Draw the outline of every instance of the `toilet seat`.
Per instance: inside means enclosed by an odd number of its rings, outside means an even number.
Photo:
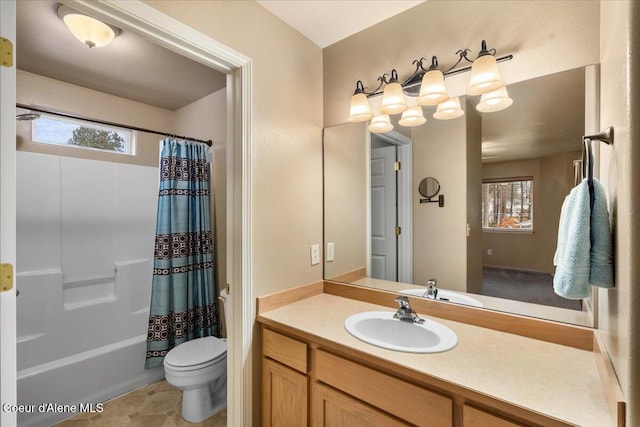
[[[185,342],[175,347],[166,354],[164,361],[165,367],[175,371],[191,371],[205,368],[209,366],[214,365],[226,359],[226,342],[214,337],[205,337]]]

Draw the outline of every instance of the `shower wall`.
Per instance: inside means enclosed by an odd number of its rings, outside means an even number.
[[[163,377],[162,369],[144,371],[144,361],[152,272],[158,178],[157,168],[22,152],[17,152],[17,285],[20,295],[17,301],[18,353],[18,397],[20,404],[37,404],[54,401],[63,404],[99,402]],[[58,416],[60,420],[70,414],[24,414],[19,425],[42,425],[53,421],[45,417]]]

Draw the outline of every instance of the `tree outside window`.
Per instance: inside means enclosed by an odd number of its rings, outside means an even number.
[[[73,130],[73,135],[71,139],[70,138],[68,144],[98,149],[112,151],[125,152],[125,142],[124,138],[114,131],[112,132],[81,126]]]
[[[482,219],[483,229],[505,231],[533,230],[533,178],[518,178],[516,179],[509,179],[497,180],[489,182],[483,182],[483,192]]]
[[[133,131],[118,127],[99,124],[88,121],[62,117],[56,117],[44,113],[39,119],[32,121],[32,138],[33,142],[75,147],[83,149],[99,150],[114,153],[134,155],[135,136]]]

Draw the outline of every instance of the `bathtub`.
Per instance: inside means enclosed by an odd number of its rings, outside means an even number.
[[[18,413],[19,426],[49,426],[78,414],[80,410],[99,409],[95,405],[91,408],[86,404],[96,404],[164,378],[163,367],[144,370],[152,264],[151,258],[116,263],[112,269],[99,276],[69,279],[59,269],[43,270],[18,273],[16,283],[20,293],[17,303],[18,340],[17,344],[18,366],[17,380],[18,404],[34,406],[35,411]],[[47,406],[40,410],[42,404],[62,404],[62,410]]]
[[[21,404],[35,405],[35,411],[31,413],[18,413],[18,425],[26,427],[50,426],[65,419],[76,415],[81,411],[99,411],[99,406],[86,404],[91,403],[99,403],[164,378],[163,366],[148,370],[143,369],[146,350],[146,334],[115,343],[18,371],[18,397]],[[40,413],[40,406],[48,403],[63,405],[63,409],[71,409],[79,412],[57,412],[56,408],[46,407]]]

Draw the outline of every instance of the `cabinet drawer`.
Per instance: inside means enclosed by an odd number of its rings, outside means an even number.
[[[484,411],[465,404],[463,410],[463,427],[521,427],[522,425]]]
[[[268,357],[275,360],[300,372],[307,373],[307,344],[268,329],[263,329],[263,354]]]
[[[315,359],[315,371],[317,380],[323,382],[386,412],[419,426],[440,427],[451,427],[453,422],[453,404],[452,399],[446,397],[345,359],[322,350],[316,350]]]

